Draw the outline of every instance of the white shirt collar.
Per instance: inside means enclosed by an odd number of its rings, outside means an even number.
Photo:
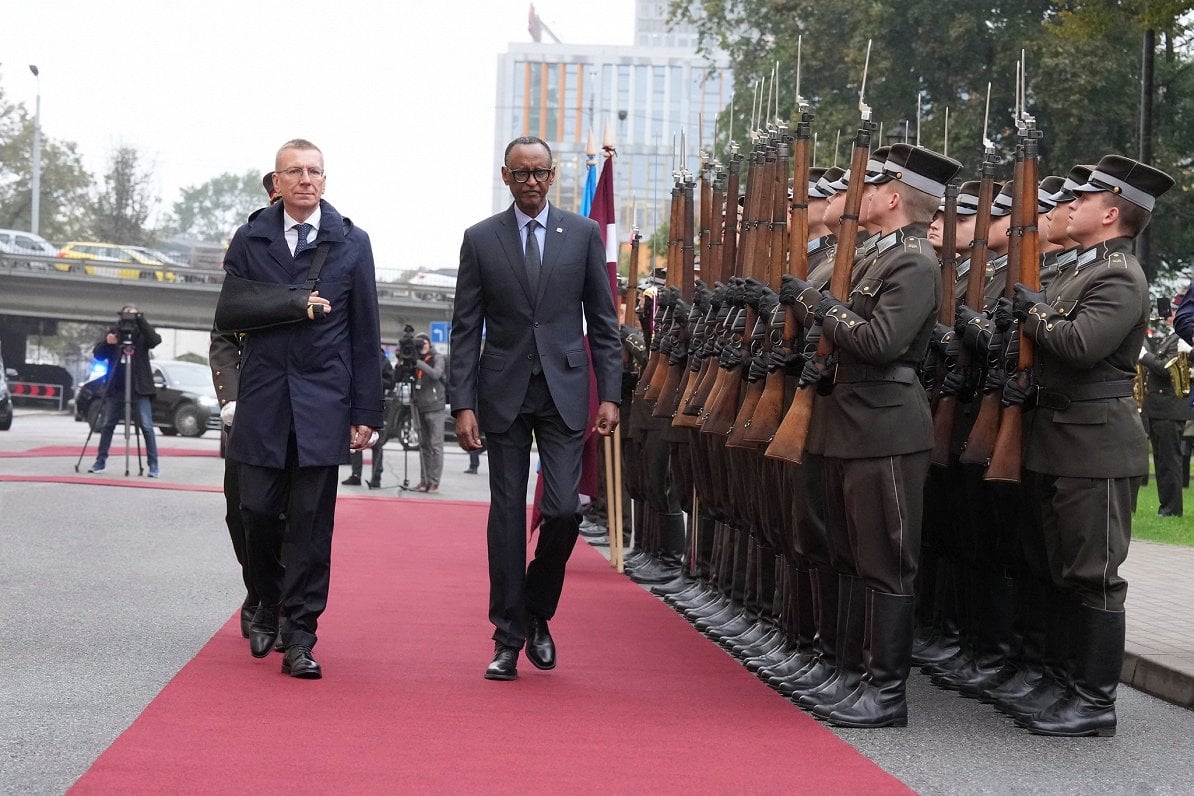
[[[313,241],[318,233],[321,219],[321,207],[317,205],[311,215],[303,222],[297,221],[287,213],[284,208],[283,215],[283,228],[284,232],[288,232],[292,230],[300,223],[309,223],[313,228],[313,235],[309,237],[309,241]],[[297,237],[297,230],[295,234]]]
[[[515,204],[514,210],[519,230],[521,231],[532,218],[526,214]],[[545,202],[543,210],[533,219],[539,223],[541,228],[546,230],[550,206],[549,202]]]

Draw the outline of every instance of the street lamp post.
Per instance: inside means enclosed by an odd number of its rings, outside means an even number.
[[[35,101],[35,112],[32,151],[31,211],[31,233],[38,234],[39,229],[39,216],[41,165],[40,103],[40,85],[39,70],[37,66],[30,64],[29,68],[37,82],[37,91]]]

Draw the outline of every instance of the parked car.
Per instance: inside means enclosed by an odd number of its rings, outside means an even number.
[[[17,370],[5,368],[1,359],[0,361],[0,431],[6,431],[11,428],[13,420],[13,404],[8,385],[8,379],[17,377]]]
[[[177,278],[167,267],[169,258],[161,259],[163,255],[155,255],[141,247],[99,242],[85,242],[73,241],[66,243],[56,254],[62,260],[82,260],[90,263],[81,267],[86,274],[123,279],[147,279],[172,282]],[[135,264],[142,267],[123,268],[100,265],[107,262]],[[72,264],[59,262],[55,267],[62,271],[72,270]]]
[[[191,362],[171,360],[151,360],[151,371],[157,392],[151,402],[153,421],[164,436],[182,435],[190,437],[201,436],[208,430],[219,430],[221,426],[218,403],[209,367]],[[104,374],[82,384],[77,391],[75,399],[75,420],[85,420],[97,431],[102,420],[100,412],[108,376]],[[122,390],[124,385],[113,385],[112,389]]]
[[[0,229],[0,251],[9,254],[27,254],[40,257],[53,257],[57,255],[58,249],[39,235],[26,231],[6,229]],[[28,267],[34,270],[49,270],[49,265],[44,262],[13,260],[16,265]]]

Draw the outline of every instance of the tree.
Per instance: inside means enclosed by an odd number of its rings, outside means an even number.
[[[267,202],[257,171],[247,171],[240,174],[224,173],[210,179],[200,185],[183,188],[180,199],[174,203],[172,215],[165,224],[165,231],[212,243],[223,243],[251,212],[263,206]]]
[[[112,153],[109,163],[109,169],[93,206],[92,225],[92,235],[99,240],[125,244],[152,244],[155,238],[146,225],[148,218],[156,199],[150,192],[151,171],[142,165],[139,153],[131,147],[121,146]]]
[[[1022,49],[1027,55],[1027,108],[1042,129],[1041,174],[1065,174],[1074,163],[1089,163],[1110,152],[1137,156],[1142,33],[1154,29],[1165,55],[1157,65],[1158,108],[1153,163],[1179,181],[1157,206],[1153,261],[1144,263],[1147,272],[1191,266],[1194,236],[1194,170],[1190,161],[1194,55],[1190,51],[1191,0],[1126,0],[1117,4],[1093,0],[989,0],[983,3],[943,3],[926,0],[671,0],[671,19],[695,23],[705,50],[722,49],[728,53],[735,73],[737,118],[742,119],[757,81],[769,77],[779,62],[779,115],[789,120],[794,104],[797,36],[803,36],[800,92],[817,116],[813,127],[819,134],[818,165],[831,165],[836,132],[841,131],[841,161],[859,121],[857,102],[868,38],[873,41],[865,98],[886,135],[905,119],[912,127],[908,138],[915,142],[917,97],[922,103],[921,144],[939,151],[945,150],[944,111],[949,108],[949,155],[963,162],[963,175],[976,175],[984,136],[994,142],[1005,166],[998,177],[1008,178],[1013,148],[1016,68]],[[991,85],[990,122],[983,130],[987,83]],[[735,138],[745,140],[743,122],[736,121]],[[877,134],[873,146],[891,142]]]
[[[62,142],[46,137],[43,130],[42,141],[41,189],[39,208],[39,234],[50,240],[63,241],[81,236],[87,228],[85,214],[78,211],[89,206],[88,192],[93,180],[85,169],[73,142]],[[34,119],[24,108],[7,103],[0,88],[0,228],[29,229],[31,222],[32,146]]]

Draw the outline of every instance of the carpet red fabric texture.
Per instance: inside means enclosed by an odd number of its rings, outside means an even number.
[[[597,552],[581,542],[572,558],[559,615],[552,623],[560,663],[551,673],[536,670],[521,656],[516,682],[489,682],[481,676],[493,652],[489,637],[484,504],[441,501],[435,503],[362,497],[339,501],[329,606],[321,622],[315,656],[325,671],[321,681],[298,681],[280,674],[281,655],[253,660],[233,616],[74,785],[73,793],[297,791],[323,793],[443,792],[598,793],[909,793],[905,786],[765,686],[656,599],[613,570]]]

